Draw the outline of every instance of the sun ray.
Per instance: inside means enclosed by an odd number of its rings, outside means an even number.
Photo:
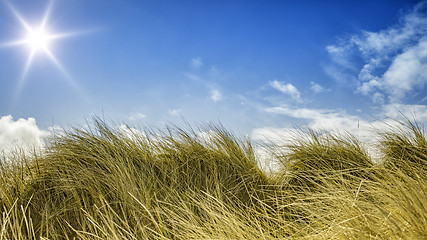
[[[32,60],[35,54],[35,50],[31,51],[27,59],[24,69],[22,73],[21,79],[19,81],[18,85],[17,94],[19,94],[24,83],[29,69],[32,62]]]
[[[59,33],[53,33],[49,31],[49,21],[53,5],[53,0],[49,1],[48,5],[40,23],[37,27],[30,25],[8,0],[4,0],[4,1],[12,13],[23,27],[26,33],[25,37],[21,39],[1,44],[0,47],[27,46],[29,49],[29,53],[20,79],[18,85],[17,92],[17,96],[21,90],[30,71],[32,65],[38,54],[45,54],[48,58],[63,75],[68,83],[73,86],[76,90],[80,89],[77,83],[73,79],[50,49],[49,46],[52,41],[76,35],[81,33],[83,31]]]
[[[32,50],[29,55],[27,59],[27,61],[25,67],[23,71],[22,78],[25,78],[27,74],[33,59],[36,52],[35,50]]]
[[[27,31],[30,31],[31,29],[31,28],[28,24],[23,18],[10,3],[6,0],[4,1],[8,7],[15,16],[23,26],[24,26]]]
[[[80,34],[83,34],[89,31],[72,31],[74,32],[55,33],[50,33],[46,36],[46,40],[56,40],[69,37],[76,36]],[[24,45],[28,44],[28,39],[19,39],[21,40],[17,40],[0,44],[0,47],[11,47],[15,46]]]
[[[52,53],[49,49],[45,48],[47,49],[43,49],[46,54],[56,66],[68,79],[69,77],[69,75],[61,64]]]
[[[77,92],[82,93],[82,90],[79,85],[75,82],[71,76],[57,59],[49,49],[46,49],[44,50],[46,54],[50,59],[62,73],[65,77],[65,78],[70,85],[70,86],[74,88]]]
[[[51,0],[43,17],[43,19],[41,23],[40,28],[43,29],[46,27],[50,14],[52,8],[53,2],[53,0]]]
[[[24,45],[27,44],[27,40],[25,39],[20,39],[22,40],[11,41],[13,42],[8,42],[0,44],[0,47],[11,47],[20,45]]]

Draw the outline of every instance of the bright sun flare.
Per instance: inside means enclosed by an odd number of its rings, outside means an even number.
[[[31,49],[32,51],[45,50],[45,51],[49,49],[50,36],[48,32],[43,29],[33,30],[32,28],[31,31],[28,32],[28,37],[27,35],[26,41],[28,45]]]
[[[21,77],[18,83],[17,90],[15,94],[15,98],[19,95],[32,65],[34,61],[43,61],[44,59],[37,58],[41,55],[46,56],[63,75],[65,80],[78,92],[82,93],[80,87],[67,72],[65,69],[55,56],[52,49],[52,42],[68,37],[81,34],[86,31],[64,32],[60,33],[53,31],[49,23],[49,19],[54,0],[50,0],[46,10],[39,24],[27,22],[24,18],[12,5],[8,0],[0,0],[0,2],[4,2],[11,12],[22,26],[22,34],[20,38],[14,41],[0,44],[0,47],[15,47],[19,46],[24,47],[28,50],[28,56],[25,62]],[[48,72],[50,75],[51,71]]]
[[[23,73],[21,83],[25,77],[37,54],[43,54],[47,56],[56,66],[59,70],[63,72],[67,77],[69,77],[65,70],[57,59],[52,52],[50,48],[53,40],[57,40],[61,38],[67,37],[76,34],[74,33],[55,33],[48,31],[48,20],[50,13],[52,7],[53,1],[50,2],[41,22],[37,27],[32,26],[23,18],[21,14],[17,12],[15,8],[7,1],[5,1],[6,4],[17,19],[23,27],[25,34],[21,39],[11,42],[2,45],[5,46],[12,46],[21,45],[25,46],[29,48],[29,53]]]

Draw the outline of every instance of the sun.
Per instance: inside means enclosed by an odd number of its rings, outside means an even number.
[[[38,55],[42,54],[48,57],[51,61],[64,75],[69,82],[73,82],[73,81],[62,65],[55,56],[51,49],[52,42],[63,38],[78,34],[79,32],[58,33],[50,31],[49,22],[48,22],[53,3],[53,0],[49,2],[47,9],[42,18],[39,24],[29,24],[19,12],[6,0],[4,1],[9,8],[11,12],[22,25],[23,34],[20,39],[0,45],[4,47],[21,46],[27,47],[29,52],[18,88],[20,88],[26,77],[32,64],[36,59]]]
[[[50,35],[50,33],[44,29],[31,29],[28,33],[26,38],[25,39],[25,43],[26,41],[29,47],[30,47],[31,51],[38,51],[42,50],[45,51],[49,49],[49,44],[51,40],[52,35]]]

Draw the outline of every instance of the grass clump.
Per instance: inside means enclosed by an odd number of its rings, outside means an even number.
[[[386,163],[388,168],[396,168],[404,172],[409,175],[416,177],[415,174],[424,173],[427,171],[427,140],[425,136],[424,129],[415,122],[407,121],[401,124],[402,127],[395,130],[395,131],[382,132],[382,139],[380,142]]]
[[[318,133],[310,129],[307,134],[301,133],[299,138],[286,147],[291,151],[284,156],[286,165],[290,174],[288,178],[289,184],[291,188],[296,188],[295,191],[311,191],[321,187],[329,187],[331,181],[338,181],[337,184],[350,184],[359,182],[362,179],[368,178],[369,170],[374,166],[368,154],[363,148],[361,143],[352,135],[342,136],[338,136],[331,133]]]
[[[382,133],[379,147],[383,155],[383,164],[374,164],[360,142],[352,135],[342,136],[317,132],[310,130],[307,135],[301,135],[290,145],[279,147],[280,154],[275,154],[283,166],[274,173],[264,173],[258,166],[250,140],[237,138],[220,126],[205,127],[203,131],[185,130],[175,127],[161,131],[149,129],[143,132],[130,128],[113,128],[96,118],[92,127],[87,129],[76,128],[51,135],[44,150],[31,155],[17,154],[2,157],[0,167],[0,239],[312,239],[425,239],[427,224],[426,139],[423,130],[415,124],[406,125],[406,131],[392,130]]]

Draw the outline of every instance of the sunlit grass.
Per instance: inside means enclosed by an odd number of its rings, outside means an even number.
[[[52,134],[44,150],[30,154],[17,153],[1,156],[0,171],[0,240],[7,239],[427,239],[427,142],[423,129],[412,121],[399,128],[380,133],[379,149],[383,154],[381,164],[374,164],[362,144],[350,134],[343,136],[309,130],[307,134],[302,133],[290,145],[271,148],[281,166],[275,172],[265,173],[258,167],[252,143],[247,139],[236,137],[219,126],[211,126],[196,130],[171,127],[163,131],[150,129],[141,132],[131,128],[113,128],[97,118],[89,129],[77,128]]]

